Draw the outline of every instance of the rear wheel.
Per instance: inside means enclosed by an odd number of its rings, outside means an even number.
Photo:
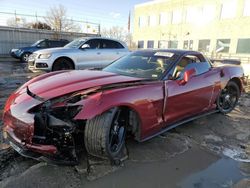
[[[110,110],[87,121],[85,129],[85,135],[84,139],[87,152],[92,155],[102,158],[108,158],[112,160],[116,160],[121,158],[125,143],[127,118],[126,113],[119,108],[114,108]]]
[[[21,61],[24,62],[28,62],[28,59],[30,55],[30,53],[24,53],[21,57]]]
[[[74,68],[74,67],[73,63],[69,60],[64,58],[59,58],[61,59],[56,60],[52,68],[52,71],[65,70],[73,70]]]
[[[218,98],[217,99],[217,107],[219,110],[221,112],[225,114],[231,112],[235,107],[238,101],[240,95],[240,91],[238,86],[235,82],[231,81],[229,81],[227,85],[221,92]]]

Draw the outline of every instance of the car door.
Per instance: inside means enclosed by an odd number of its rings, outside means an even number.
[[[125,55],[127,55],[128,51],[124,46],[117,41],[105,39],[103,39],[102,42],[101,52],[103,61],[101,66],[104,67],[111,63],[112,62],[116,60]]]
[[[183,56],[173,69],[172,72],[173,77],[170,79],[165,81],[165,89],[166,97],[165,101],[164,118],[168,125],[172,124],[179,121],[204,112],[208,110],[210,105],[210,102],[215,84],[216,81],[214,73],[210,73],[211,65],[204,58],[203,56],[197,55],[193,55],[189,56]],[[183,84],[182,81],[184,76],[184,72],[191,69],[195,69],[196,73],[187,83]]]
[[[90,68],[99,68],[101,63],[103,60],[103,55],[101,51],[101,39],[91,39],[87,41],[81,46],[86,45],[90,46],[88,47],[90,48],[80,48],[77,55],[77,62],[76,66],[81,69]]]

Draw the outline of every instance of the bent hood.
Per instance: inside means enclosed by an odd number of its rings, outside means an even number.
[[[70,93],[94,87],[118,83],[137,81],[143,80],[143,78],[139,78],[124,76],[113,73],[102,71],[79,70],[67,71],[54,72],[42,75],[35,78],[31,80],[25,84],[19,89],[21,93],[26,91],[28,85],[29,90],[36,95],[45,99],[49,99],[60,96]]]

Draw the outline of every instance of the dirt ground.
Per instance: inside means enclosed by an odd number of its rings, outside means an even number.
[[[236,109],[228,115],[223,115],[218,113],[190,122],[144,143],[137,143],[133,141],[128,141],[128,159],[118,166],[113,166],[107,161],[99,161],[96,159],[88,159],[90,165],[87,171],[87,160],[84,156],[80,164],[76,166],[68,166],[49,164],[22,157],[14,151],[4,141],[0,131],[0,187],[93,187],[155,187],[212,188],[221,187],[225,188],[230,187],[234,187],[241,188],[250,187],[250,86],[247,93],[242,96]],[[20,85],[36,75],[28,72],[26,64],[17,62],[0,62],[0,116],[7,97]],[[0,119],[0,129],[2,125],[2,121]]]

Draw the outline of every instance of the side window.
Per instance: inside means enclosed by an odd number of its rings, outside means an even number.
[[[52,41],[52,46],[55,47],[63,47],[65,45],[63,41]]]
[[[61,45],[62,47],[69,43],[68,41],[61,41]]]
[[[52,41],[47,41],[47,44],[49,48],[52,47],[53,47]]]
[[[42,41],[38,44],[40,48],[47,48],[48,46],[48,45],[47,41]]]
[[[102,48],[107,49],[117,49],[124,48],[120,43],[115,41],[109,40],[102,40]]]
[[[51,48],[56,47],[60,47],[60,46],[59,42],[55,41],[49,41],[48,44],[49,42],[49,47],[53,47]]]
[[[182,79],[185,71],[190,69],[195,68],[196,72],[196,75],[198,75],[208,71],[211,66],[202,55],[187,55],[181,58],[181,59],[176,66],[173,71],[172,77],[175,79]]]
[[[88,40],[85,44],[88,44],[90,47],[90,49],[100,49],[101,47],[101,42],[100,44],[101,40],[99,39],[90,39],[92,40]]]
[[[209,71],[210,67],[209,63],[207,62],[201,62],[197,63],[194,63],[190,64],[185,67],[184,71],[189,70],[193,68],[196,70],[196,75],[199,75],[204,73],[208,71]]]

